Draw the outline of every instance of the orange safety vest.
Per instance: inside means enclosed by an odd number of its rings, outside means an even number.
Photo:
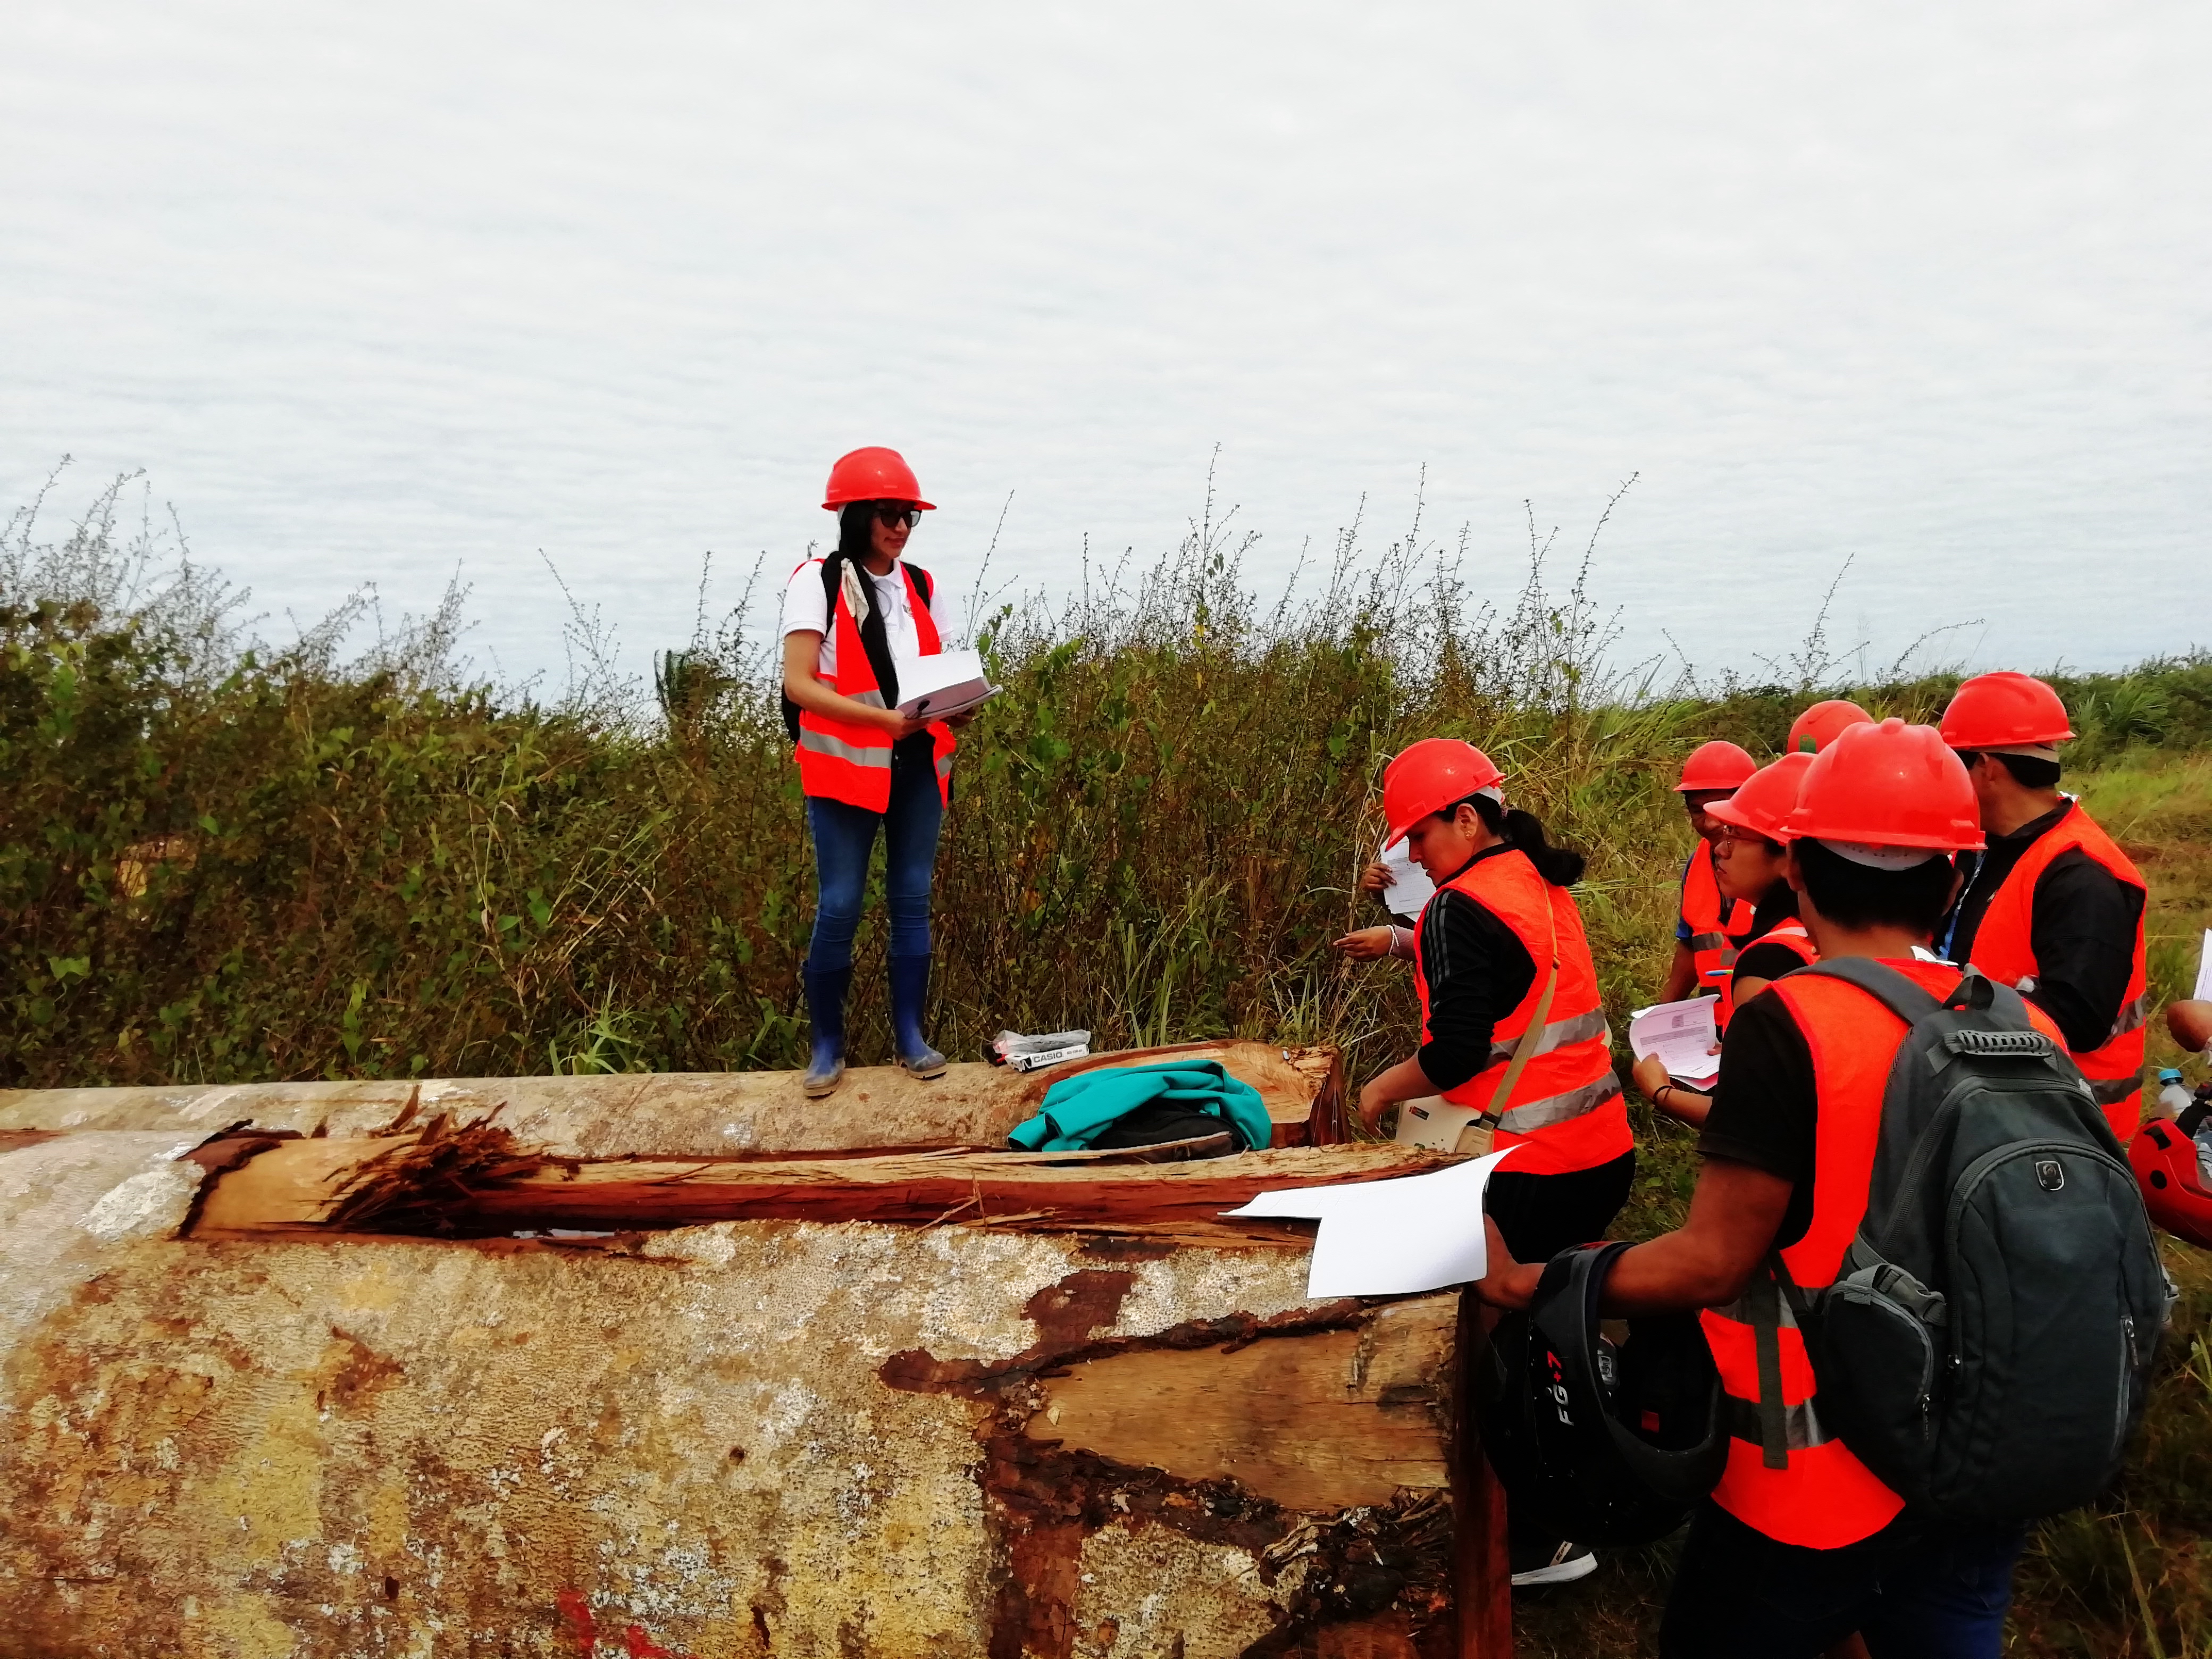
[[[1764,933],[1738,943],[1732,939],[1727,955],[1730,969],[1726,977],[1719,981],[1719,1007],[1717,1012],[1717,1030],[1724,1031],[1735,1012],[1734,969],[1742,953],[1756,945],[1771,943],[1790,948],[1805,964],[1818,961],[1818,953],[1801,919],[1790,915]]]
[[[890,734],[874,726],[800,708],[796,757],[804,795],[833,799],[879,813],[889,810],[893,745]],[[832,618],[836,668],[830,684],[840,694],[876,708],[886,705],[842,584],[834,597]],[[909,569],[901,564],[921,656],[939,654],[943,647],[933,619]],[[949,805],[951,760],[957,744],[949,726],[939,721],[927,726],[933,739],[934,764],[941,800]]]
[[[1993,895],[1971,947],[1970,962],[1990,978],[2027,992],[2039,973],[2031,939],[2036,883],[2057,856],[2076,846],[2121,882],[2147,892],[2147,883],[2127,856],[2076,803],[2059,821],[2029,846]],[[2125,1144],[2136,1132],[2144,1104],[2142,1079],[2148,1014],[2144,924],[2139,911],[2132,947],[2132,966],[2123,1004],[2104,1044],[2072,1055],[2118,1138]]]
[[[1493,1029],[1487,1063],[1475,1076],[1443,1097],[1455,1104],[1480,1107],[1496,1128],[1494,1148],[1526,1144],[1509,1167],[1520,1174],[1562,1174],[1597,1167],[1634,1150],[1624,1097],[1612,1063],[1609,1031],[1581,916],[1570,892],[1546,882],[1523,853],[1514,849],[1480,859],[1443,886],[1464,892],[1506,924],[1537,969],[1527,995]],[[1554,968],[1559,977],[1534,1053],[1506,1100],[1495,1099],[1520,1037],[1528,1030]],[[1425,1041],[1431,1037],[1428,984],[1421,956],[1423,929],[1416,929],[1416,971]]]
[[[1905,1500],[1882,1483],[1838,1440],[1827,1437],[1819,1419],[1811,1360],[1788,1301],[1765,1272],[1743,1297],[1726,1308],[1706,1310],[1699,1316],[1728,1400],[1731,1439],[1726,1468],[1712,1496],[1733,1516],[1781,1543],[1818,1549],[1840,1548],[1878,1532],[1902,1510]],[[1779,1252],[1793,1281],[1808,1295],[1832,1284],[1865,1214],[1889,1073],[1908,1027],[1871,995],[1844,980],[1795,974],[1771,985],[1765,994],[1782,999],[1803,1035],[1812,1059],[1818,1103],[1812,1214],[1803,1238]],[[1756,1301],[1769,1297],[1779,1347],[1778,1381],[1787,1437],[1781,1467],[1770,1467],[1761,1443]],[[1963,975],[1956,966],[1916,961],[1887,962],[1938,999],[1949,995]],[[2055,1039],[2057,1029],[2041,1011],[2030,1007],[2031,1021]]]
[[[1716,993],[1722,1002],[1717,1012],[1717,1027],[1723,1030],[1733,1004],[1728,990],[1738,948],[1730,937],[1751,926],[1754,908],[1743,900],[1725,900],[1719,890],[1711,842],[1700,838],[1686,866],[1681,878],[1680,917],[1690,935],[1687,942],[1696,975],[1692,995]]]

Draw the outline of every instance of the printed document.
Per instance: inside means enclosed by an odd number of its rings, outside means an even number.
[[[973,650],[951,650],[928,656],[902,659],[896,664],[901,712],[912,717],[936,720],[965,713],[997,695],[1000,689],[990,686],[979,653]]]
[[[1390,871],[1391,878],[1382,895],[1389,914],[1418,919],[1436,889],[1425,870],[1412,860],[1403,840],[1377,854],[1378,860]]]
[[[1658,1005],[1632,1013],[1628,1035],[1632,1053],[1638,1061],[1655,1054],[1662,1058],[1671,1077],[1681,1085],[1704,1091],[1717,1079],[1719,1066],[1716,1018],[1717,1000],[1702,997]]]
[[[2212,1000],[2212,929],[2205,929],[2203,936],[2200,957],[2200,963],[2194,989],[2194,999],[2200,1000]]]
[[[1262,1193],[1229,1216],[1316,1219],[1321,1222],[1310,1265],[1309,1297],[1412,1294],[1481,1279],[1487,1268],[1482,1200],[1491,1172],[1518,1146],[1418,1176]]]

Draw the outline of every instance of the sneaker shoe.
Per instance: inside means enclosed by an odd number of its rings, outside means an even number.
[[[1555,1545],[1514,1546],[1511,1551],[1511,1584],[1516,1588],[1558,1584],[1582,1579],[1595,1571],[1598,1562],[1593,1550],[1573,1542],[1563,1540]]]

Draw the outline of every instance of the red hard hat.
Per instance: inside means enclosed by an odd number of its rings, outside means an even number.
[[[852,451],[834,463],[826,488],[823,508],[833,511],[851,502],[868,501],[904,501],[926,510],[933,510],[933,504],[921,499],[918,481],[911,468],[896,450],[873,446]]]
[[[1707,811],[1718,821],[1778,842],[1789,839],[1790,833],[1783,826],[1797,804],[1803,775],[1815,757],[1809,753],[1796,752],[1785,754],[1745,781],[1729,799],[1713,804]]]
[[[2003,671],[1978,676],[1963,682],[1945,710],[1939,724],[1943,742],[1954,749],[1968,750],[2050,745],[2075,738],[2064,708],[2057,692],[2046,683],[2019,672]]]
[[[1964,767],[1933,728],[1893,718],[1878,724],[1851,725],[1814,757],[1802,775],[1798,804],[1784,822],[1788,836],[1882,848],[1923,848],[1943,851],[1979,849],[1984,845],[1973,787]]]
[[[1811,751],[1817,752],[1828,747],[1841,732],[1853,726],[1874,724],[1873,717],[1856,703],[1846,699],[1831,699],[1817,702],[1802,712],[1791,725],[1784,750],[1792,753],[1806,750],[1808,741]]]
[[[1395,757],[1386,769],[1383,783],[1384,808],[1390,835],[1385,848],[1401,842],[1416,822],[1482,790],[1492,789],[1502,781],[1502,773],[1482,750],[1461,739],[1432,738],[1417,741]]]
[[[1686,758],[1675,793],[1735,790],[1758,771],[1758,763],[1747,751],[1735,744],[1723,740],[1711,740],[1701,745]]]
[[[2212,1249],[2212,1195],[2202,1182],[2194,1141],[2171,1121],[2155,1120],[2144,1124],[2133,1138],[2128,1150],[2129,1163],[2141,1187],[2150,1217],[2156,1224],[2192,1243]]]

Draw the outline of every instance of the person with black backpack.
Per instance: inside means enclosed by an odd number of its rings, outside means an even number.
[[[1733,1022],[1699,1149],[1705,1159],[1684,1227],[1612,1256],[1592,1314],[1638,1316],[1698,1310],[1720,1385],[1711,1409],[1728,1444],[1711,1498],[1695,1510],[1662,1623],[1661,1652],[1684,1659],[1808,1659],[1857,1631],[1875,1658],[1996,1656],[2026,1522],[2093,1499],[2112,1477],[2139,1411],[2172,1291],[2117,1139],[2050,1018],[2008,988],[1935,958],[1926,947],[1959,883],[1953,857],[1982,843],[1972,784],[1935,730],[1893,720],[1846,731],[1808,767],[1787,824],[1790,880],[1822,960],[1777,980]],[[1547,1266],[1514,1262],[1493,1228],[1483,1298],[1509,1309],[1540,1305]]]
[[[945,631],[933,609],[934,585],[927,573],[901,560],[908,536],[926,510],[914,471],[896,451],[876,447],[851,452],[834,464],[823,506],[839,514],[839,544],[829,558],[802,562],[787,583],[783,608],[783,711],[793,740],[817,865],[817,903],[804,980],[812,1030],[811,1059],[802,1085],[811,1098],[835,1091],[846,1068],[845,1006],[852,976],[852,954],[869,860],[879,830],[885,840],[889,977],[894,1043],[900,1064],[919,1078],[941,1075],[948,1061],[922,1035],[932,958],[930,891],[943,811],[950,805],[955,721],[924,724],[900,714],[897,662],[939,653]]]

